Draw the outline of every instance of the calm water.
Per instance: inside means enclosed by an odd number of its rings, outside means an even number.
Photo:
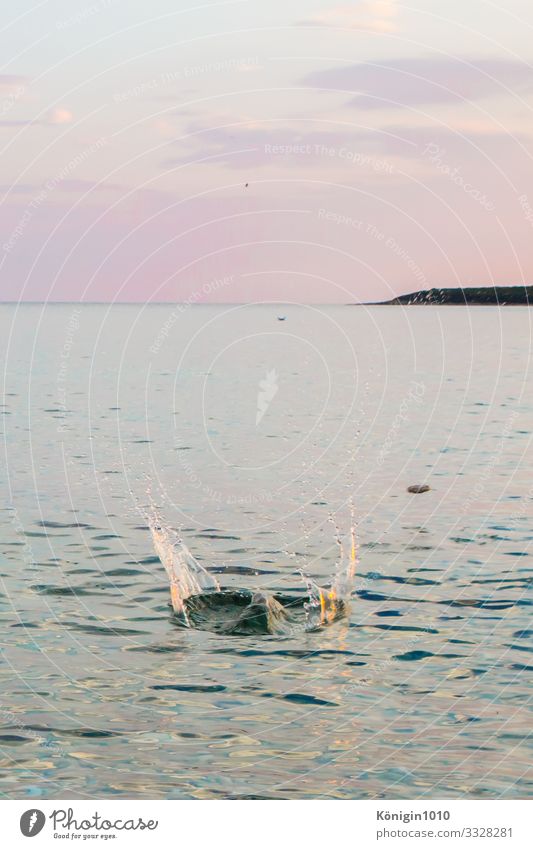
[[[287,321],[277,321],[280,307],[54,306],[0,306],[0,335],[4,369],[1,541],[0,792],[9,797],[246,798],[522,798],[531,795],[530,701],[532,693],[531,556],[533,539],[531,313],[527,308],[282,308]],[[354,497],[360,558],[351,618],[315,633],[282,637],[233,637],[176,628],[169,617],[167,577],[153,550],[143,511],[152,497],[172,527],[180,527],[192,553],[226,586],[299,593],[301,567],[322,584],[333,573],[337,554],[332,512],[342,535],[349,530],[347,502]],[[428,493],[408,495],[407,485],[429,483]]]

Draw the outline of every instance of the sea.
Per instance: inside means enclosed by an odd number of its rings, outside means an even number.
[[[531,797],[533,489],[532,311],[527,307],[142,304],[1,304],[0,345],[2,356],[0,551],[0,795],[16,799],[513,799]],[[167,576],[153,546],[148,514],[153,510],[223,588],[300,595],[309,581],[326,587],[335,573],[354,520],[357,554],[349,615],[311,632],[239,636],[179,625],[172,616]]]

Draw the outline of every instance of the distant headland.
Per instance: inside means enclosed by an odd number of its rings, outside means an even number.
[[[498,306],[533,305],[533,285],[527,286],[507,286],[456,288],[433,288],[402,295],[387,301],[373,302],[368,302],[364,305],[494,305]]]

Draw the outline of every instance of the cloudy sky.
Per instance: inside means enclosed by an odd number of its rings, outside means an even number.
[[[344,302],[379,299],[432,286],[533,283],[533,13],[530,0],[419,0],[405,6],[394,0],[367,0],[340,4],[323,0],[206,0],[20,0],[3,12],[0,27],[0,301],[257,301]]]

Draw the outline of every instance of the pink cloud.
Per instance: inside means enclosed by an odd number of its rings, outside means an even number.
[[[18,75],[10,75],[0,74],[0,91],[11,91],[19,89],[25,86],[28,80],[26,77]]]
[[[509,90],[531,89],[533,85],[533,69],[523,62],[499,58],[463,59],[448,57],[422,56],[379,62],[368,62],[315,71],[306,76],[302,82],[310,87],[350,92],[356,95],[350,104],[366,109],[379,109],[437,103],[472,101],[495,94],[510,94]]]
[[[163,162],[163,168],[171,168],[184,162],[223,165],[236,169],[250,169],[267,166],[309,169],[315,171],[317,167],[335,167],[344,168],[352,162],[360,163],[363,155],[370,166],[375,158],[388,153],[397,155],[408,154],[409,142],[403,140],[402,135],[388,129],[348,131],[342,129],[328,131],[269,125],[267,122],[254,124],[248,122],[237,125],[217,126],[211,127],[198,124],[190,125],[191,137],[184,142],[191,147],[191,153]]]
[[[72,112],[64,107],[56,107],[50,111],[47,117],[47,123],[58,125],[69,124],[73,121],[73,116]]]
[[[308,26],[331,27],[351,29],[382,33],[388,33],[397,31],[397,24],[398,8],[395,0],[368,0],[368,2],[360,2],[356,4],[344,5],[325,10],[299,22],[300,25]]]

